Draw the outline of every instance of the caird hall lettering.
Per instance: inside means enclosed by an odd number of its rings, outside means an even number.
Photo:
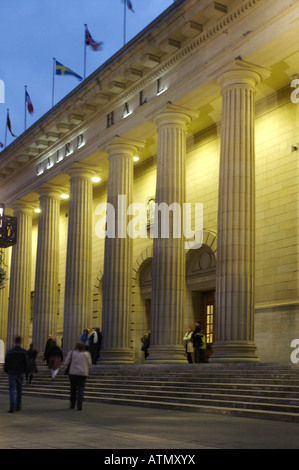
[[[124,105],[122,112],[122,118],[125,118],[129,116],[133,111],[131,110],[130,103],[126,102]],[[109,128],[115,124],[115,111],[111,111],[107,116],[107,128]],[[157,80],[156,95],[157,96],[161,94],[166,91],[166,87],[162,85],[161,80],[160,78]],[[144,94],[144,90],[139,91],[139,107],[142,106],[148,102],[147,98]]]
[[[70,155],[77,149],[85,145],[84,135],[80,133],[74,141],[66,143],[65,146],[52,155],[48,157],[37,165],[36,171],[38,176],[39,176],[66,158]]]

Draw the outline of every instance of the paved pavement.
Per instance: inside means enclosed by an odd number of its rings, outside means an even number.
[[[82,411],[68,409],[68,402],[64,400],[23,396],[23,410],[11,414],[7,413],[9,405],[8,394],[0,393],[0,449],[102,449],[103,458],[120,455],[125,451],[141,449],[168,450],[172,453],[182,454],[182,449],[193,450],[193,454],[198,456],[198,452],[205,449],[299,449],[299,424],[217,415],[153,409],[147,408],[106,404],[84,403]]]

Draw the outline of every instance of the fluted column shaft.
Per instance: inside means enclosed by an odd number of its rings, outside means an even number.
[[[14,216],[17,217],[17,243],[12,248],[11,270],[10,275],[9,297],[8,316],[7,343],[7,349],[13,345],[15,336],[19,334],[22,338],[22,347],[29,348],[30,305],[31,276],[32,236],[32,210],[34,209],[21,201],[13,205],[14,212]]]
[[[186,126],[191,120],[190,114],[177,107],[169,104],[153,118],[158,126],[157,180],[156,187],[156,204],[166,203],[169,208],[175,202],[181,213],[169,217],[169,236],[164,239],[161,230],[164,217],[158,217],[156,209],[155,220],[156,230],[158,225],[158,230],[154,239],[152,273],[151,331],[151,345],[147,362],[164,363],[175,363],[186,362],[186,357],[182,345],[185,284],[185,256],[182,215],[185,198],[185,169],[186,147]],[[182,234],[177,238],[173,231],[173,218],[178,224],[177,230]]]
[[[92,183],[91,178],[95,173],[79,163],[74,165],[69,171],[70,177],[70,193],[68,229],[66,269],[65,288],[64,319],[63,342],[63,349],[66,352],[73,348],[78,340],[84,328],[88,326],[87,324],[91,310],[91,306],[92,248]]]
[[[55,338],[57,322],[58,294],[59,258],[59,228],[60,196],[61,192],[51,186],[45,185],[40,190],[40,211],[38,226],[38,239],[36,264],[35,287],[33,318],[33,330],[32,335],[33,343],[38,351],[42,352],[49,334]]]
[[[216,306],[216,340],[213,346],[214,353],[210,360],[212,362],[255,362],[259,360],[255,352],[254,333],[254,301],[255,279],[255,140],[254,136],[255,118],[255,99],[256,87],[262,76],[250,66],[237,61],[232,69],[227,71],[218,79],[222,89],[223,104],[222,117],[221,146],[219,182],[218,226],[217,247]]]
[[[132,265],[132,240],[127,232],[128,221],[127,208],[132,202],[133,180],[133,158],[138,149],[138,144],[126,139],[115,137],[107,148],[109,155],[109,173],[108,180],[107,201],[114,209],[115,237],[107,236],[105,242],[104,274],[103,283],[103,323],[102,327],[103,333],[103,351],[99,360],[103,363],[130,363],[134,361],[130,344],[131,293]]]

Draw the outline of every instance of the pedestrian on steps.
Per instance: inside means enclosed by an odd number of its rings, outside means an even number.
[[[70,364],[69,374],[70,388],[70,409],[74,409],[77,401],[77,410],[82,410],[84,390],[87,377],[89,375],[89,371],[92,364],[91,354],[86,349],[82,342],[79,341],[73,350],[69,352],[65,360],[65,364],[66,366]]]
[[[48,367],[51,371],[52,373],[52,380],[54,380],[61,366],[61,362],[63,361],[63,355],[62,351],[57,345],[56,341],[53,338],[50,344],[49,357]]]
[[[16,336],[15,341],[15,346],[6,353],[4,367],[4,371],[8,374],[9,386],[9,391],[10,407],[8,412],[10,413],[21,410],[22,400],[22,389],[24,378],[24,374],[26,373],[28,366],[28,362],[26,350],[21,347],[22,340],[20,336]]]
[[[38,372],[38,370],[36,364],[36,358],[39,352],[35,349],[33,344],[30,344],[30,348],[27,352],[28,362],[28,368],[26,372],[26,384],[31,384],[33,378],[33,374]]]

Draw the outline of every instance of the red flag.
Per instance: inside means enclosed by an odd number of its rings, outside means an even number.
[[[4,145],[0,140],[0,148],[3,148],[4,146]]]
[[[27,106],[28,111],[31,115],[32,114],[34,113],[34,109],[29,95],[26,89],[25,94],[25,98]]]
[[[17,137],[17,136],[13,134],[11,128],[11,124],[9,116],[9,112],[7,112],[7,126],[10,132],[13,137]]]
[[[85,31],[85,43],[87,46],[91,46],[91,48],[95,51],[101,50],[102,48],[103,42],[97,42],[93,39],[88,30],[87,25],[85,25],[86,30]]]
[[[133,6],[130,0],[126,0],[127,5],[129,10],[133,12],[134,13],[136,12],[133,10]]]

